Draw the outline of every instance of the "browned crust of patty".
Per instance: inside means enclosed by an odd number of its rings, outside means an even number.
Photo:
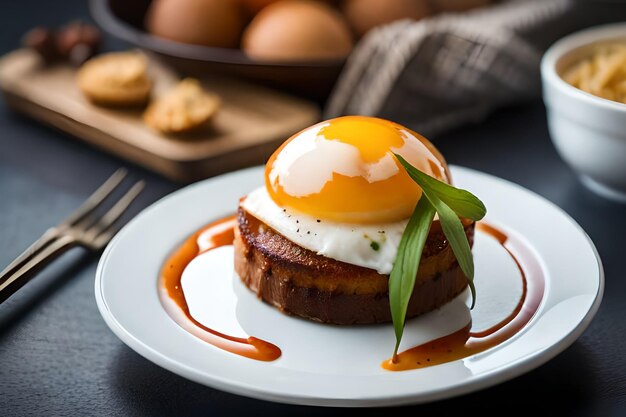
[[[388,296],[388,275],[382,275],[373,270],[324,257],[295,244],[252,216],[240,207],[238,211],[238,227],[235,234],[235,268],[245,285],[257,294],[259,298],[287,313],[326,323],[341,324],[362,324],[386,322],[391,320]],[[441,230],[439,222],[434,221],[424,249],[413,294],[408,307],[407,317],[412,317],[434,310],[454,298],[467,287],[467,282]],[[471,245],[474,237],[474,222],[464,221],[465,231]]]

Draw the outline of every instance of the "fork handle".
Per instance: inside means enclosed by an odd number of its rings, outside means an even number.
[[[38,245],[39,240],[29,248],[41,249],[26,262],[22,262],[19,266],[10,267],[13,263],[7,267],[0,277],[0,305],[14,293],[31,279],[40,270],[68,250],[77,245],[76,239],[68,235],[62,235],[57,239],[46,243],[45,247]]]
[[[40,251],[55,240],[59,236],[59,232],[56,227],[45,230],[43,235],[34,242],[0,272],[0,286],[7,277],[14,273],[27,263],[32,258]]]

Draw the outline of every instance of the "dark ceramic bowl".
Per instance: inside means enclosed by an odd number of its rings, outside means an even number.
[[[201,78],[213,73],[220,73],[252,80],[320,100],[327,97],[343,66],[345,60],[325,60],[309,62],[278,62],[253,60],[239,49],[208,47],[181,43],[153,36],[145,30],[144,19],[151,0],[90,0],[90,10],[95,21],[107,32],[114,36],[160,56],[174,68],[183,74]]]

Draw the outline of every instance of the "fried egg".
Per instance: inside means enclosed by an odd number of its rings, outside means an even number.
[[[291,137],[270,157],[265,170],[265,185],[249,194],[241,203],[245,210],[291,241],[320,255],[340,261],[372,269],[384,275],[391,272],[403,231],[421,195],[421,188],[412,181],[393,154],[397,153],[421,171],[441,181],[450,182],[449,172],[443,158],[430,142],[416,133],[398,124],[381,119],[361,116],[347,116],[326,121],[310,127]]]

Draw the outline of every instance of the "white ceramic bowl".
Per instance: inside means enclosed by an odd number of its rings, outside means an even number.
[[[561,78],[564,71],[579,60],[589,56],[597,45],[618,40],[626,43],[626,23],[619,23],[592,28],[575,33],[560,40],[548,49],[543,58],[541,65],[544,101],[547,109],[550,135],[561,157],[579,174],[582,181],[588,188],[605,197],[626,203],[626,105],[598,97],[573,87]]]

